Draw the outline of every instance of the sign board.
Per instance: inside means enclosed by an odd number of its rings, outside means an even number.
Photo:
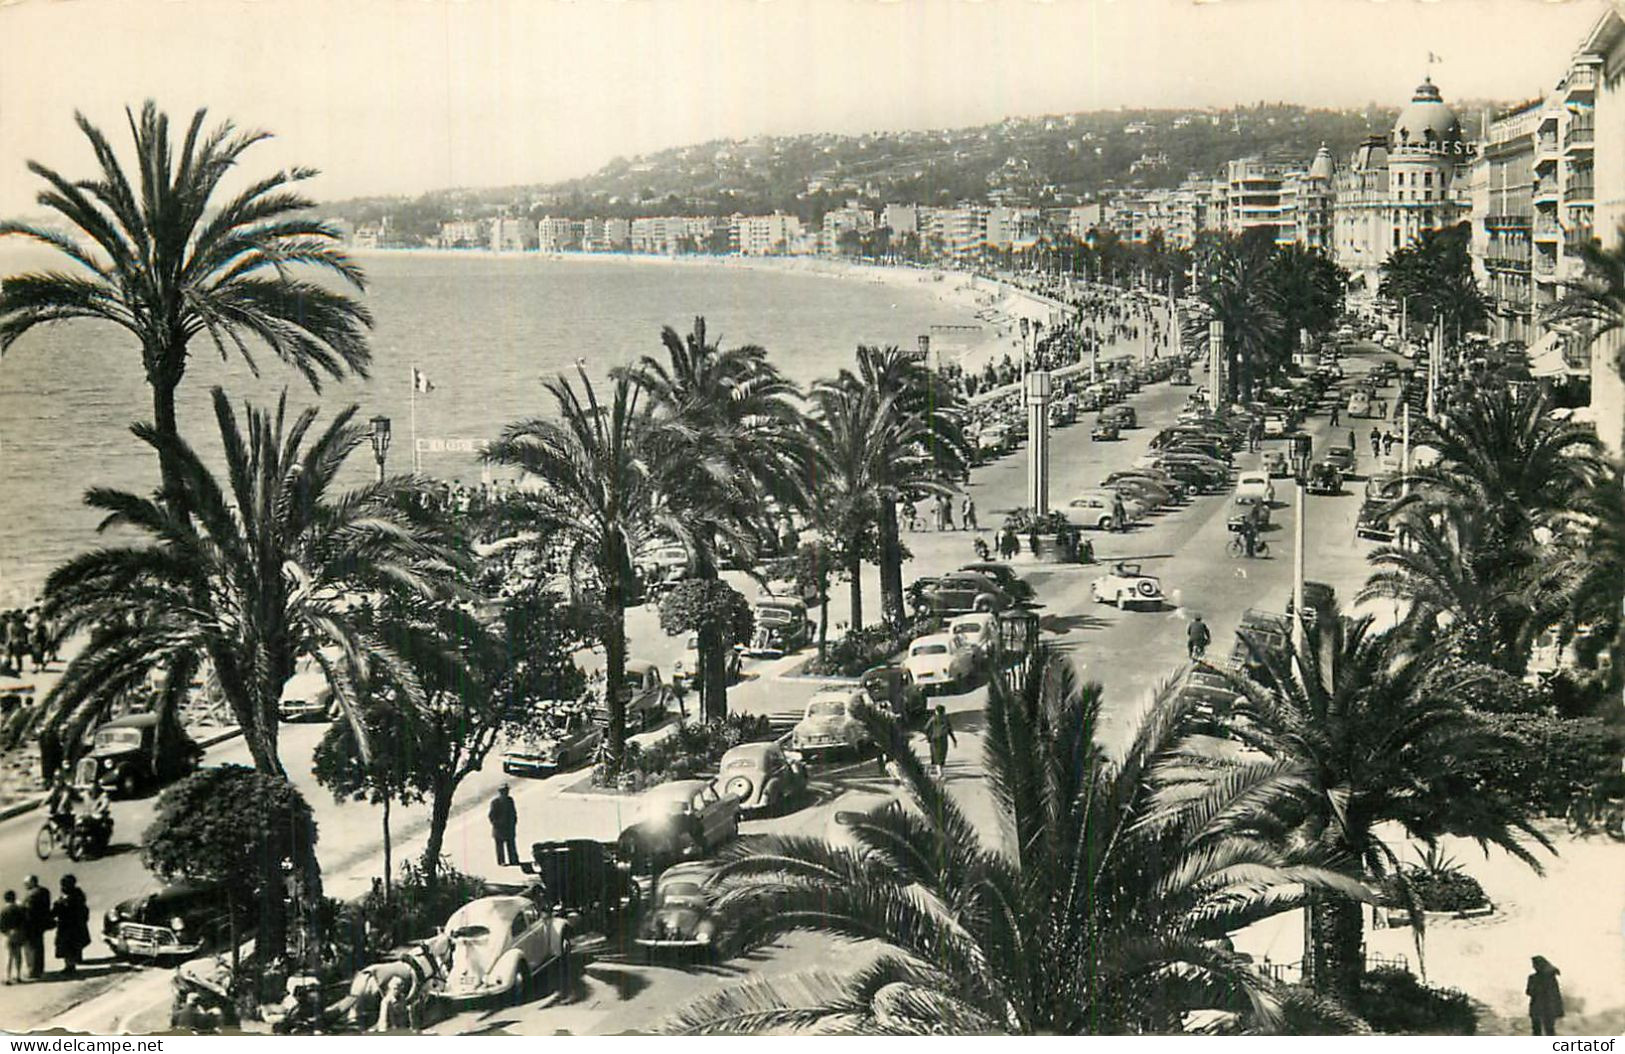
[[[483,454],[489,444],[487,440],[451,437],[421,438],[416,440],[416,452],[421,453],[458,453]]]

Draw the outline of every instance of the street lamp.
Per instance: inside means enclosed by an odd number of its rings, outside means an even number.
[[[370,420],[371,428],[370,438],[377,467],[377,479],[381,484],[384,480],[387,454],[391,438],[391,419],[383,415],[376,415]]]
[[[1305,645],[1304,596],[1306,536],[1306,483],[1312,452],[1312,437],[1299,432],[1291,437],[1291,453],[1296,495],[1295,539],[1293,569],[1293,617],[1292,628],[1295,653],[1301,655]]]

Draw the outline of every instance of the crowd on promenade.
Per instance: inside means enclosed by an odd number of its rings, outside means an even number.
[[[26,609],[17,608],[0,612],[0,641],[3,645],[3,659],[0,663],[0,675],[23,676],[25,660],[31,662],[31,672],[40,673],[48,664],[57,660],[60,642],[53,628],[43,616],[37,604]]]

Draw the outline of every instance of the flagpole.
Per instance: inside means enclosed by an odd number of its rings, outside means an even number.
[[[415,408],[418,383],[417,382],[417,372],[414,364],[411,368],[410,379],[410,428],[412,447],[412,463],[414,476],[419,474],[419,456],[416,431],[416,412]]]

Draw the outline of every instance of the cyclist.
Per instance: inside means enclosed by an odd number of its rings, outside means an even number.
[[[1192,661],[1202,658],[1211,639],[1211,632],[1199,614],[1194,616],[1187,630],[1188,651],[1189,657]]]
[[[1245,555],[1250,559],[1257,555],[1258,529],[1254,516],[1248,514],[1242,521],[1239,527],[1239,531],[1243,539]]]

